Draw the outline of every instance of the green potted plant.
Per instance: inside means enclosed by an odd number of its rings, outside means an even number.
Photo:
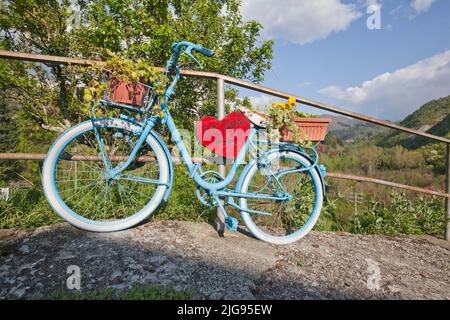
[[[109,51],[110,58],[103,64],[98,64],[91,67],[95,75],[90,84],[84,91],[84,101],[88,103],[94,99],[99,99],[103,97],[105,92],[109,90],[108,99],[117,103],[138,106],[144,106],[144,99],[151,89],[156,95],[161,96],[165,89],[167,82],[167,77],[163,72],[151,66],[145,61],[141,59],[134,61],[115,54]],[[105,73],[108,78],[108,82],[103,81]]]
[[[310,142],[319,142],[324,140],[329,126],[331,122],[331,118],[323,118],[295,110],[296,98],[290,97],[287,102],[274,103],[266,109],[267,114],[269,118],[269,130],[272,131],[275,129],[279,130],[280,140],[286,142],[293,142],[297,144],[304,145]]]

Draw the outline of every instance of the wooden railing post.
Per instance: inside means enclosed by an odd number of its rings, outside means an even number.
[[[224,79],[219,77],[217,80],[217,116],[218,120],[222,120],[225,116],[225,106],[224,83]],[[217,231],[221,237],[224,235],[225,227],[225,221],[224,216],[218,206],[216,210],[217,216]],[[224,177],[226,173],[225,170],[225,164],[220,164],[219,162],[218,169],[220,174]]]
[[[447,196],[446,201],[446,225],[445,234],[444,236],[447,241],[450,241],[450,196]],[[450,195],[450,143],[447,143],[447,159],[446,180],[446,193]]]

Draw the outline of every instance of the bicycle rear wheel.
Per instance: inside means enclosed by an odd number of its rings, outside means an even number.
[[[106,166],[102,158],[95,130],[99,132],[102,138],[107,155],[112,167],[116,167],[126,159],[138,138],[139,126],[120,119],[104,119],[96,121],[95,129],[92,121],[86,121],[68,130],[59,137],[50,149],[44,162],[42,180],[45,194],[49,202],[58,215],[76,227],[89,231],[104,232],[123,230],[139,223],[152,214],[162,201],[170,183],[170,172],[168,160],[160,143],[154,136],[149,135],[138,154],[141,158],[133,162],[120,176],[113,178],[107,176]],[[151,160],[145,162],[141,160]]]
[[[246,226],[253,235],[259,239],[273,244],[287,244],[297,241],[303,237],[313,228],[319,217],[323,202],[323,190],[322,181],[316,169],[312,169],[304,171],[294,171],[290,169],[308,168],[311,164],[309,160],[299,153],[281,150],[267,155],[268,164],[264,165],[254,163],[244,171],[237,191],[241,193],[260,194],[278,197],[284,193],[290,196],[285,200],[281,200],[254,198],[239,198],[239,204],[242,209],[241,216]],[[268,215],[253,213],[245,209],[258,211],[267,213]]]

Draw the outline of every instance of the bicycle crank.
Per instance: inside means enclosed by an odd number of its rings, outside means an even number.
[[[198,187],[196,191],[196,195],[199,201],[203,204],[207,206],[216,206],[217,202],[212,195],[211,195],[205,190],[199,187]],[[201,174],[201,178],[205,181],[209,183],[217,183],[225,179],[217,172],[213,171],[208,171]]]

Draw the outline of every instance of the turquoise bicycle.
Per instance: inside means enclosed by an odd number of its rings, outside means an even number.
[[[200,163],[194,163],[184,143],[169,111],[168,105],[180,76],[178,59],[181,54],[186,54],[198,63],[192,53],[197,52],[209,57],[214,54],[211,50],[189,42],[177,42],[172,45],[172,54],[164,70],[172,75],[172,82],[167,87],[161,101],[162,115],[155,115],[149,112],[158,97],[150,96],[142,108],[119,104],[106,99],[98,102],[101,106],[134,111],[141,116],[131,117],[127,111],[116,117],[92,118],[69,129],[60,135],[50,148],[43,165],[42,180],[45,195],[55,212],[71,224],[85,230],[97,232],[112,232],[129,228],[144,221],[164,202],[168,201],[173,183],[174,170],[172,158],[168,147],[155,130],[156,124],[166,125],[190,176],[198,187],[196,194],[202,204],[219,207],[229,230],[237,230],[239,220],[228,214],[232,208],[238,210],[247,229],[258,239],[276,244],[287,244],[301,239],[312,229],[319,217],[323,202],[325,169],[318,164],[318,155],[314,148],[303,148],[291,143],[257,140],[258,132],[264,128],[259,124],[251,124],[245,142],[239,150],[226,176],[222,176],[219,172],[205,169]]]

